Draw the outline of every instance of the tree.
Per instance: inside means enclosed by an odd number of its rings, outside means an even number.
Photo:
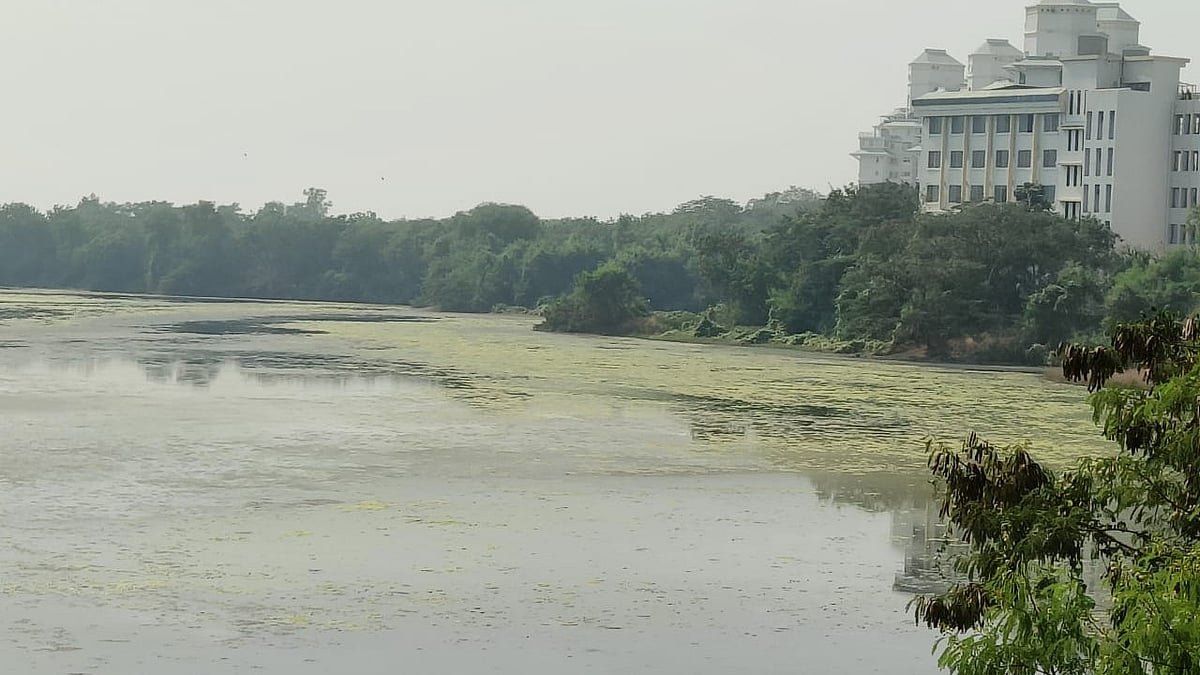
[[[1104,317],[1104,292],[1110,282],[1109,276],[1102,270],[1093,269],[1073,261],[1056,272],[1054,281],[1031,294],[1027,301],[1025,313],[1026,330],[1030,339],[1039,344],[1055,344],[1060,341],[1077,337],[1099,327]]]
[[[1053,209],[1053,202],[1047,199],[1044,186],[1036,183],[1025,183],[1014,188],[1014,197],[1017,202],[1025,206],[1025,208],[1031,211],[1049,211]]]
[[[1018,206],[985,204],[944,215],[924,215],[911,222],[872,227],[860,234],[855,265],[842,279],[837,296],[837,334],[849,338],[893,339],[899,344],[925,347],[934,354],[945,354],[955,339],[992,335],[1014,343],[1011,351],[1020,354],[1029,343],[1022,330],[1037,334],[1035,340],[1056,343],[1099,328],[1098,298],[1121,259],[1114,252],[1115,239],[1110,230],[1095,220],[1072,221],[1045,211],[1030,212]],[[1046,288],[1056,284],[1073,290],[1069,302]]]
[[[43,284],[51,282],[57,251],[53,233],[47,223],[47,219],[31,207],[23,204],[8,204],[0,208],[0,285]]]
[[[739,322],[756,325],[765,324],[769,314],[767,302],[773,271],[772,266],[765,260],[762,243],[746,233],[734,230],[722,230],[695,235],[691,242],[697,272],[712,288],[716,294],[729,302],[735,309]]]
[[[489,244],[497,251],[507,245],[519,240],[535,239],[542,233],[542,224],[539,218],[526,207],[505,204],[485,203],[469,211],[457,214],[450,222],[465,236],[473,238],[482,237],[489,239]]]
[[[1134,260],[1128,269],[1117,275],[1106,299],[1107,316],[1114,322],[1131,321],[1139,317],[1145,308],[1153,307],[1181,312],[1190,312],[1200,306],[1200,252],[1192,248],[1182,248],[1170,252],[1160,258],[1139,257]]]
[[[706,195],[679,205],[674,211],[674,215],[687,215],[695,218],[697,222],[707,226],[719,226],[728,225],[736,221],[743,211],[742,207],[732,200]]]
[[[1200,319],[1181,320],[1176,314],[1161,313],[1150,319],[1115,326],[1107,348],[1068,347],[1062,351],[1064,373],[1070,380],[1086,382],[1093,393],[1090,401],[1105,438],[1118,444],[1119,451],[1082,460],[1059,474],[1037,461],[1027,446],[997,448],[972,435],[959,450],[931,443],[930,468],[943,490],[941,514],[970,549],[955,565],[965,579],[943,594],[914,600],[916,619],[944,632],[940,664],[957,674],[1153,675],[1200,672],[1200,405]],[[1114,374],[1129,370],[1144,374],[1144,386],[1109,385]],[[1105,569],[1099,588],[1087,586],[1089,564]],[[1095,599],[1101,590],[1112,599],[1109,607]]]
[[[648,314],[648,304],[642,296],[636,279],[625,269],[614,263],[608,263],[591,272],[586,272],[580,275],[571,294],[551,304],[544,312],[544,321],[538,328],[545,330],[562,332],[607,333],[621,332],[632,321]]]
[[[303,193],[305,200],[304,205],[296,205],[305,209],[310,213],[318,217],[323,218],[327,216],[333,205],[327,198],[328,194],[326,190],[320,188],[312,187],[304,190]]]

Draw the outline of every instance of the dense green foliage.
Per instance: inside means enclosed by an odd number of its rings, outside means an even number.
[[[839,333],[924,346],[937,353],[945,353],[953,339],[994,335],[1016,338],[1018,344],[1057,342],[1096,327],[1107,277],[1120,265],[1111,232],[1094,221],[1069,221],[1044,211],[1028,212],[1016,207],[985,205],[950,215],[922,218],[879,235],[884,241],[861,254],[855,269],[845,278],[838,300],[838,327]]]
[[[630,276],[652,310],[700,312],[719,305],[722,320],[690,323],[711,339],[741,336],[806,345],[884,344],[944,358],[1010,362],[1037,360],[1061,341],[1098,336],[1106,320],[1129,320],[1152,306],[1194,310],[1200,259],[1190,248],[1159,260],[1122,254],[1112,233],[1095,221],[1072,222],[1052,215],[1032,193],[1021,204],[972,206],[946,215],[920,215],[915,190],[890,184],[835,190],[823,198],[799,188],[742,204],[708,196],[681,205],[671,213],[596,219],[542,220],[525,207],[488,203],[446,219],[385,221],[370,213],[333,216],[324,191],[309,189],[299,204],[270,203],[250,214],[233,205],[111,204],[93,197],[43,213],[18,203],[0,207],[0,285],[80,288],[109,291],[418,304],[454,311],[480,312],[506,306],[545,308],[561,297],[554,327],[612,333],[632,326],[627,312],[599,313],[585,320],[560,321],[568,304],[583,312],[575,280],[596,281],[585,272],[620,269]]]
[[[945,490],[942,514],[970,548],[956,563],[966,580],[942,595],[916,600],[917,618],[944,632],[941,665],[963,675],[989,674],[1047,675],[1200,673],[1200,405],[1200,321],[1181,322],[1175,314],[1161,313],[1154,318],[1115,326],[1109,347],[1069,347],[1063,352],[1065,376],[1088,383],[1094,393],[1091,402],[1105,437],[1119,445],[1118,452],[1084,460],[1058,475],[1037,462],[1026,447],[999,449],[973,437],[959,450],[933,446],[930,468]],[[1105,386],[1114,374],[1128,370],[1144,373],[1145,387]],[[1087,574],[1089,567],[1106,570],[1100,578]]]
[[[1110,323],[1127,322],[1139,319],[1150,307],[1188,314],[1200,308],[1200,252],[1194,247],[1176,249],[1164,256],[1158,258],[1142,255],[1131,258],[1128,268],[1116,277],[1107,299],[1107,315]],[[1189,227],[1194,231],[1200,227],[1200,208],[1191,214]]]
[[[594,271],[582,273],[577,280],[573,292],[549,305],[544,312],[545,321],[539,327],[550,331],[591,333],[626,332],[629,323],[650,313],[648,303],[642,298],[637,280],[631,273],[616,263],[609,263]]]
[[[577,276],[613,260],[635,277],[656,308],[699,310],[718,300],[698,275],[688,243],[690,233],[728,228],[755,232],[816,202],[816,195],[800,190],[766,196],[747,209],[727,200],[706,198],[684,204],[673,213],[623,217],[607,223],[592,219],[542,220],[522,206],[486,204],[446,219],[384,221],[370,213],[332,216],[323,190],[306,190],[304,203],[270,203],[247,215],[235,205],[220,206],[205,202],[184,207],[163,203],[114,204],[87,197],[74,207],[58,207],[44,214],[20,203],[0,207],[0,285],[78,288],[107,291],[194,295],[362,301],[427,305],[453,311],[488,312],[498,305],[535,306],[570,292]]]

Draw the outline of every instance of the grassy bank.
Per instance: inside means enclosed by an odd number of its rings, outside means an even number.
[[[778,326],[722,325],[719,321],[719,309],[701,314],[685,312],[655,312],[628,322],[607,334],[679,343],[761,347],[792,350],[814,353],[945,365],[980,366],[1038,372],[1045,367],[1047,351],[1040,348],[1028,349],[1018,344],[1016,340],[987,336],[950,341],[941,350],[931,350],[926,347],[899,345],[892,342],[857,339],[845,340],[815,333],[788,333]]]

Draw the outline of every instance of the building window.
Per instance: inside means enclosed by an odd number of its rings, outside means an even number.
[[[1113,186],[1110,184],[1105,184],[1105,213],[1111,213],[1112,207],[1112,202]]]
[[[1043,194],[1046,201],[1051,204],[1055,203],[1056,193],[1056,185],[1043,185]]]
[[[970,201],[974,203],[979,203],[983,202],[984,196],[984,186],[980,185],[971,185],[970,190]]]
[[[1091,153],[1088,151],[1084,151],[1084,174],[1090,177],[1091,173]]]
[[[1077,152],[1082,149],[1082,130],[1078,129],[1072,129],[1068,131],[1068,151]]]
[[[942,165],[942,153],[939,151],[928,151],[928,160],[927,164],[929,169],[940,169]]]
[[[1182,130],[1183,135],[1190,135],[1192,132],[1192,116],[1189,114],[1183,116],[1182,126]]]
[[[1169,224],[1169,238],[1168,240],[1169,244],[1178,244],[1178,236],[1179,226],[1176,224]]]
[[[986,168],[986,160],[987,154],[985,150],[972,151],[972,168]]]
[[[1043,168],[1054,168],[1057,164],[1057,150],[1053,149],[1043,150]]]
[[[925,201],[928,203],[937,203],[940,199],[940,186],[936,184],[926,185],[926,190]]]
[[[995,117],[995,133],[1000,134],[1005,134],[1010,133],[1011,127],[1011,117],[1008,115],[999,115]]]
[[[950,168],[962,168],[964,159],[964,151],[950,151]]]
[[[1105,111],[1099,111],[1097,115],[1097,125],[1096,136],[1097,140],[1102,139],[1104,135],[1104,131]]]
[[[995,167],[1005,169],[1009,167],[1010,156],[1009,151],[1005,150],[996,150],[996,160]]]
[[[994,187],[994,199],[995,203],[1007,203],[1008,199],[1008,193],[1007,186],[999,185]]]
[[[1086,115],[1086,140],[1092,140],[1093,136],[1092,135],[1093,113],[1089,111]]]
[[[1172,188],[1171,193],[1170,208],[1181,208],[1180,201],[1180,196],[1181,188]]]
[[[1032,165],[1032,150],[1019,150],[1018,153],[1017,164],[1018,168],[1030,168]]]
[[[1200,205],[1200,201],[1198,201],[1198,197],[1200,197],[1200,189],[1196,188],[1190,188],[1190,206],[1193,207]]]
[[[1192,159],[1191,163],[1193,171],[1200,171],[1200,151],[1192,151]]]
[[[1174,135],[1182,135],[1184,130],[1184,116],[1180,114],[1181,115],[1175,115]]]
[[[950,118],[950,133],[958,135],[963,133],[964,129],[964,118],[961,116],[954,116]]]
[[[1200,134],[1200,115],[1193,115],[1193,134]]]
[[[987,130],[987,118],[982,116],[972,116],[972,134],[985,134]]]
[[[1056,132],[1059,130],[1060,118],[1059,114],[1054,113],[1052,114],[1047,114],[1043,116],[1043,131],[1048,132]]]
[[[1093,186],[1093,208],[1097,213],[1100,212],[1101,187],[1100,183]]]
[[[1018,116],[1019,132],[1024,133],[1032,133],[1034,129],[1034,114],[1024,114]]]
[[[1182,170],[1183,162],[1182,158],[1184,153],[1180,151],[1176,151],[1173,153],[1172,168],[1173,171],[1178,172]]]
[[[1082,172],[1082,168],[1078,165],[1072,166],[1069,165],[1065,167],[1066,171],[1066,185],[1069,187],[1077,187],[1080,185]]]
[[[948,202],[957,204],[962,202],[962,185],[948,185]]]
[[[930,117],[928,120],[928,130],[930,135],[941,135],[943,130],[943,117]]]
[[[1114,170],[1114,162],[1115,148],[1109,148],[1107,152],[1107,170],[1106,175],[1110,177],[1113,176]]]
[[[1116,111],[1114,110],[1109,112],[1109,134],[1108,136],[1109,140],[1115,140],[1116,120]]]
[[[1083,189],[1083,195],[1082,208],[1084,213],[1090,213],[1089,202],[1089,184],[1084,184]]]
[[[1095,158],[1094,162],[1095,170],[1095,175],[1101,175],[1102,167],[1102,152],[1101,148],[1095,148]]]

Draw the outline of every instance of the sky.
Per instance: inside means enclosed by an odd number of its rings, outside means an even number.
[[[907,63],[926,47],[946,48],[961,61],[986,38],[1004,37],[1021,47],[1025,0],[853,0],[277,0],[7,0],[0,35],[0,202],[19,201],[46,208],[95,193],[105,201],[236,202],[249,211],[268,201],[300,202],[306,186],[326,188],[337,212],[373,211],[386,218],[443,217],[486,201],[525,204],[544,217],[619,215],[663,211],[703,194],[745,200],[794,185],[824,190],[854,181],[857,134],[905,100]],[[1130,0],[1122,5],[1143,23],[1142,42],[1158,53],[1200,59],[1200,3],[1193,0]],[[1200,82],[1200,67],[1191,66],[1183,79]]]

